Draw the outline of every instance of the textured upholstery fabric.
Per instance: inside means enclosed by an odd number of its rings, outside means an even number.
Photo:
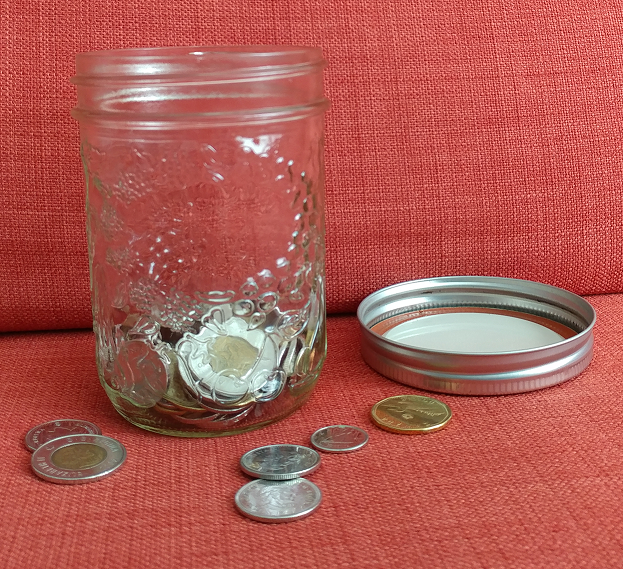
[[[0,0],[0,332],[0,458],[0,569],[167,568],[343,568],[508,569],[623,567],[623,446],[621,435],[623,300],[623,293],[623,166],[621,140],[623,125],[623,0],[557,2],[550,0],[195,0]],[[260,43],[319,45],[327,58],[326,91],[333,104],[327,116],[327,272],[329,356],[312,400],[290,418],[260,431],[223,439],[189,440],[156,436],[132,427],[114,412],[97,380],[91,331],[23,332],[91,326],[78,127],[68,114],[75,101],[70,82],[75,52],[126,46]],[[417,392],[377,375],[361,361],[356,319],[351,313],[365,295],[382,286],[409,279],[453,274],[482,274],[534,279],[588,295],[598,312],[594,363],[579,377],[549,390],[504,397],[439,396],[455,411],[451,424],[441,432],[419,437],[392,435],[372,426],[369,408],[382,397]],[[266,443],[307,443],[314,429],[335,423],[357,424],[370,432],[370,444],[357,454],[323,457],[323,466],[310,477],[325,492],[322,507],[307,520],[276,526],[255,523],[237,514],[232,496],[248,480],[237,467],[243,452]],[[128,461],[118,473],[96,484],[68,487],[43,482],[32,474],[22,438],[31,426],[63,416],[89,419],[128,447]]]
[[[482,274],[520,277],[556,284],[582,294],[623,291],[621,126],[623,1],[554,3],[549,0],[452,0],[440,3],[421,0],[265,0],[241,1],[69,0],[0,0],[1,27],[0,170],[0,331],[90,326],[82,176],[78,155],[77,124],[68,116],[76,95],[70,83],[75,52],[112,47],[199,44],[300,44],[321,46],[328,60],[326,91],[333,104],[327,119],[328,306],[330,311],[352,311],[364,295],[384,285],[408,279],[449,274]]]
[[[152,435],[131,426],[115,413],[97,382],[91,332],[34,333],[7,335],[0,344],[0,399],[3,403],[0,444],[0,566],[4,569],[83,568],[166,569],[177,567],[233,569],[310,568],[543,569],[620,567],[623,556],[623,443],[621,439],[620,393],[623,375],[618,355],[623,341],[623,295],[589,297],[598,312],[595,358],[580,377],[546,390],[521,395],[482,398],[440,395],[451,407],[455,416],[445,430],[422,436],[393,435],[372,426],[368,415],[372,404],[383,397],[416,391],[383,378],[367,367],[360,357],[355,316],[334,316],[329,319],[330,354],[316,390],[307,405],[286,420],[262,430],[234,437],[210,440],[186,440]],[[320,469],[309,477],[323,490],[323,504],[310,518],[289,524],[269,525],[247,520],[234,510],[233,495],[248,479],[237,466],[241,454],[261,444],[285,443],[309,444],[310,434],[321,426],[338,423],[358,425],[369,431],[370,443],[361,451],[345,455],[324,455]],[[41,481],[29,470],[30,455],[21,442],[29,428],[45,420],[75,416],[91,420],[128,447],[127,463],[105,481],[70,488]]]

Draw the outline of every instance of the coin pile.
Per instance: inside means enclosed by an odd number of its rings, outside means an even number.
[[[34,473],[42,479],[59,484],[78,484],[96,481],[108,476],[121,467],[126,458],[126,449],[119,441],[102,435],[100,429],[95,425],[87,421],[71,419],[61,419],[42,424],[30,430],[25,437],[26,447],[33,452],[31,463]]]
[[[316,485],[304,478],[318,469],[321,463],[321,457],[317,451],[306,446],[282,444],[259,447],[244,454],[240,460],[241,469],[247,474],[258,479],[243,486],[235,495],[235,504],[240,512],[251,519],[264,522],[275,523],[294,521],[308,516],[318,508],[322,500],[322,492]],[[326,452],[351,452],[361,448],[368,442],[368,435],[360,428],[342,425],[336,425],[320,429],[313,434],[311,439],[313,447]]]
[[[255,299],[251,298],[258,291],[257,284],[247,282],[242,299],[236,300],[233,291],[208,295],[210,299],[193,305],[188,317],[180,322],[164,311],[149,316],[127,311],[125,320],[98,340],[105,347],[109,336],[114,339],[114,345],[107,348],[114,356],[111,368],[102,375],[109,389],[115,391],[126,401],[140,408],[158,422],[177,423],[211,431],[227,431],[258,420],[265,412],[280,414],[277,409],[291,404],[291,397],[316,378],[313,367],[324,320],[321,299],[317,291],[309,294],[307,302],[300,308],[282,311],[279,307],[279,295],[275,292],[265,291]]]

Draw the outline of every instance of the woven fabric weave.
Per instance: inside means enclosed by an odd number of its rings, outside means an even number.
[[[620,104],[623,81],[623,2],[552,3],[548,0],[452,0],[448,2],[359,0],[236,0],[130,1],[1,0],[0,91],[0,331],[91,326],[82,173],[79,161],[77,124],[68,116],[76,95],[70,83],[76,52],[117,47],[204,44],[297,44],[322,46],[327,60],[326,91],[333,104],[327,119],[327,279],[329,312],[352,311],[365,295],[384,285],[415,278],[457,274],[513,276],[551,283],[582,294],[623,291],[622,221],[623,181],[620,138],[623,110]]]
[[[436,396],[451,406],[454,416],[444,431],[418,436],[395,435],[376,428],[368,418],[372,404],[387,396],[419,392],[386,379],[369,369],[360,357],[356,318],[352,316],[330,316],[328,325],[329,357],[310,401],[292,416],[265,429],[232,437],[208,440],[171,438],[140,431],[117,416],[98,383],[93,355],[94,345],[92,332],[11,334],[0,338],[0,378],[0,399],[3,403],[0,444],[3,466],[0,470],[0,565],[4,569],[74,569],[204,567],[261,569],[291,567],[306,569],[403,567],[431,569],[529,569],[618,567],[623,556],[623,449],[619,400],[623,376],[618,354],[623,343],[623,294],[588,298],[598,312],[594,360],[582,375],[558,386],[529,394],[494,397]],[[329,424],[352,424],[368,430],[370,441],[361,451],[343,455],[322,455],[322,466],[309,477],[323,492],[323,504],[309,519],[274,526],[248,520],[236,512],[233,497],[248,480],[237,463],[244,452],[261,445],[276,443],[308,444],[313,431]],[[69,488],[39,480],[31,471],[23,437],[30,428],[42,422],[61,417],[90,419],[128,448],[128,460],[118,472],[99,482]]]

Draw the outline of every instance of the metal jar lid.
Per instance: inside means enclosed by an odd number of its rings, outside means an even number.
[[[398,382],[430,391],[470,395],[495,395],[525,392],[555,385],[578,375],[589,365],[593,354],[595,311],[587,301],[566,290],[536,282],[494,277],[459,276],[418,280],[398,284],[376,291],[361,302],[357,312],[361,330],[361,347],[364,360],[376,371]]]

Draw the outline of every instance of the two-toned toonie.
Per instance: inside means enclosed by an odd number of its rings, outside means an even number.
[[[36,475],[45,480],[60,484],[78,484],[96,481],[108,476],[121,467],[126,458],[126,449],[120,442],[112,438],[99,435],[72,435],[53,440],[39,447],[32,455],[31,464]]]

